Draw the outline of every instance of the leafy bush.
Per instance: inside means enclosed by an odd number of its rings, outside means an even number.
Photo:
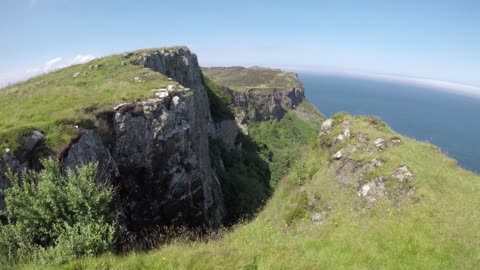
[[[292,224],[295,220],[303,219],[308,218],[309,214],[308,209],[307,211],[309,201],[307,193],[304,191],[297,195],[295,199],[297,200],[295,207],[289,211],[286,212],[285,216],[285,220],[288,225]]]
[[[296,165],[295,166],[292,170],[291,182],[297,185],[302,185],[308,180],[312,179],[312,178],[319,169],[320,168],[319,164],[314,161],[313,162],[305,163],[300,163]]]
[[[0,226],[0,256],[7,260],[18,260],[32,257],[38,261],[53,262],[59,263],[82,256],[90,256],[107,251],[112,247],[116,225],[116,216],[112,210],[112,188],[97,184],[95,180],[96,164],[89,164],[77,169],[76,173],[69,171],[66,175],[62,172],[58,162],[50,161],[43,161],[44,170],[37,172],[25,171],[21,178],[9,172],[8,178],[11,182],[11,187],[5,190],[6,217],[9,223]]]
[[[278,185],[279,181],[286,175],[289,170],[301,156],[308,141],[302,134],[302,133],[295,125],[291,114],[287,114],[281,121],[273,120],[256,123],[249,123],[250,136],[257,144],[266,145],[269,150],[266,155],[262,152],[259,153],[264,159],[268,161],[271,172],[271,185],[274,189]]]

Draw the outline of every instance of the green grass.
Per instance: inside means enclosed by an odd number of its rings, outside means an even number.
[[[302,83],[298,79],[295,73],[282,71],[283,70],[276,69],[257,67],[243,68],[245,67],[212,67],[210,68],[201,68],[204,74],[216,82],[221,85],[225,85],[234,90],[239,91],[246,91],[252,89],[270,89],[274,88],[283,89],[287,89],[295,87],[302,87]]]
[[[323,138],[318,138],[299,165],[294,167],[291,176],[284,179],[269,202],[253,221],[238,225],[217,240],[191,242],[180,239],[159,249],[144,253],[135,253],[119,256],[108,254],[95,258],[88,258],[71,262],[61,266],[45,266],[51,269],[138,269],[146,268],[157,269],[479,269],[480,262],[480,177],[457,166],[456,162],[443,154],[437,147],[400,136],[384,125],[372,118],[346,116],[350,120],[352,134],[365,134],[370,140],[370,145],[377,137],[399,137],[402,141],[399,146],[389,147],[383,152],[375,151],[369,153],[360,150],[350,157],[360,161],[370,160],[375,157],[385,160],[385,165],[374,170],[371,174],[389,176],[399,164],[406,164],[415,176],[414,189],[415,199],[403,198],[398,205],[389,199],[380,200],[371,207],[367,206],[363,198],[358,197],[354,187],[337,183],[330,155],[337,149],[327,150],[321,146]],[[310,220],[310,212],[331,209],[323,224],[314,226]],[[292,180],[299,169],[307,171],[300,182]],[[334,136],[341,131],[337,124],[330,136]],[[354,136],[350,143],[359,144],[358,137]],[[26,264],[25,269],[39,267]],[[311,166],[319,168],[312,171]],[[341,120],[345,115],[336,118]]]
[[[264,159],[268,162],[271,173],[271,179],[270,183],[272,187],[277,187],[278,183],[289,171],[290,167],[292,167],[302,155],[310,139],[317,134],[319,130],[315,123],[306,122],[297,117],[293,111],[289,111],[281,120],[273,120],[260,122],[256,123],[252,122],[249,123],[249,134],[254,141],[260,145],[267,146],[260,153]]]
[[[152,97],[151,90],[163,87],[169,84],[168,78],[157,72],[130,63],[130,59],[136,59],[137,55],[142,52],[135,52],[133,56],[126,60],[122,55],[114,55],[94,60],[88,63],[69,67],[0,89],[0,148],[9,147],[15,149],[18,145],[18,138],[33,129],[39,130],[45,133],[47,144],[55,150],[68,143],[76,134],[74,126],[89,127],[96,125],[95,113],[105,110],[113,110],[114,105],[123,102],[138,101],[136,100]],[[137,76],[144,82],[137,82],[132,79]],[[74,72],[80,72],[79,76],[73,78]],[[126,65],[121,65],[123,60]]]

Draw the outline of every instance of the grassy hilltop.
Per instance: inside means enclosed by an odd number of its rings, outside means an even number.
[[[245,91],[256,88],[265,88],[269,89],[273,88],[284,89],[296,87],[301,87],[301,83],[293,72],[287,72],[277,69],[254,67],[247,68],[243,67],[206,67],[201,69],[204,74],[221,85],[227,86],[236,91]]]
[[[151,90],[161,88],[173,83],[164,75],[131,63],[136,58],[148,50],[143,50],[127,55],[114,55],[97,59],[87,63],[69,67],[30,79],[26,81],[9,86],[0,90],[0,143],[0,147],[4,148],[8,147],[14,149],[18,146],[18,138],[34,129],[44,132],[46,136],[47,144],[55,150],[68,143],[76,134],[74,126],[89,127],[95,125],[96,119],[95,115],[113,109],[114,105],[124,102],[131,102],[154,96]]]

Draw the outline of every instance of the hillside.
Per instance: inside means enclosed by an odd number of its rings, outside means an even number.
[[[480,176],[462,169],[435,146],[399,135],[374,116],[351,116],[340,112],[328,120],[305,98],[303,85],[295,74],[274,69],[233,67],[201,69],[196,56],[186,46],[143,50],[105,57],[37,77],[0,90],[0,146],[8,149],[0,158],[0,263],[6,267],[30,269],[310,269],[475,269],[480,266]],[[70,214],[51,203],[59,198],[69,203],[62,191],[50,193],[56,178],[78,204],[73,217],[99,216],[99,221],[115,219],[115,232],[107,244],[97,237],[95,226],[55,220],[52,213]],[[75,183],[92,193],[104,190],[104,182],[113,192],[101,215],[85,206],[89,196],[73,192]],[[5,196],[13,185],[18,190],[25,186],[26,194],[40,201],[20,200],[18,211]],[[7,175],[22,179],[24,170],[42,172],[48,183],[27,177],[27,184],[12,184]],[[101,241],[104,254],[80,248],[94,244]],[[53,166],[40,162],[46,158],[58,161],[54,173],[42,170]],[[63,226],[69,230],[67,237],[56,232]],[[62,178],[70,169],[73,184]],[[91,170],[88,178],[81,173],[83,167]],[[55,249],[58,243],[64,243],[63,249]],[[99,166],[83,166],[93,163]]]
[[[89,269],[103,268],[118,269],[132,269],[146,267],[157,269],[379,269],[475,269],[479,267],[480,229],[480,212],[476,206],[480,203],[480,177],[457,166],[456,162],[443,154],[434,146],[398,135],[375,117],[352,117],[345,114],[337,114],[330,125],[326,124],[322,132],[305,157],[281,184],[267,205],[252,222],[239,225],[225,233],[220,239],[203,242],[190,242],[179,239],[161,249],[145,253],[135,253],[124,256],[105,255],[98,258],[80,260],[67,264],[64,268]]]

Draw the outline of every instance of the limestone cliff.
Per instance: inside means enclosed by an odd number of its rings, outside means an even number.
[[[300,104],[304,98],[304,91],[303,87],[295,87],[287,89],[251,89],[245,92],[239,92],[225,87],[224,90],[232,99],[234,105],[242,109],[243,117],[242,121],[250,120],[255,121],[261,121],[275,119],[279,120],[283,117],[287,110],[295,109]]]
[[[78,136],[58,155],[65,169],[73,169],[85,163],[98,162],[97,180],[109,179],[118,189],[117,202],[121,215],[121,221],[129,230],[140,231],[151,227],[176,225],[193,227],[208,228],[216,227],[222,224],[225,214],[223,198],[218,178],[210,163],[209,150],[209,132],[213,124],[211,118],[207,94],[202,82],[202,73],[195,55],[186,48],[176,48],[123,54],[124,61],[145,67],[170,77],[173,83],[166,89],[154,89],[155,98],[130,103],[120,104],[108,112],[98,116],[99,122],[104,124],[103,133],[107,134],[110,139],[104,140],[105,134],[99,134],[99,129],[84,129],[77,127]],[[36,145],[44,138],[35,133],[22,139],[20,150],[15,153],[7,153],[0,161],[0,189],[8,184],[3,176],[8,166],[18,172],[22,169],[32,169],[32,165],[20,160],[32,154]],[[137,77],[138,84],[143,82]]]

